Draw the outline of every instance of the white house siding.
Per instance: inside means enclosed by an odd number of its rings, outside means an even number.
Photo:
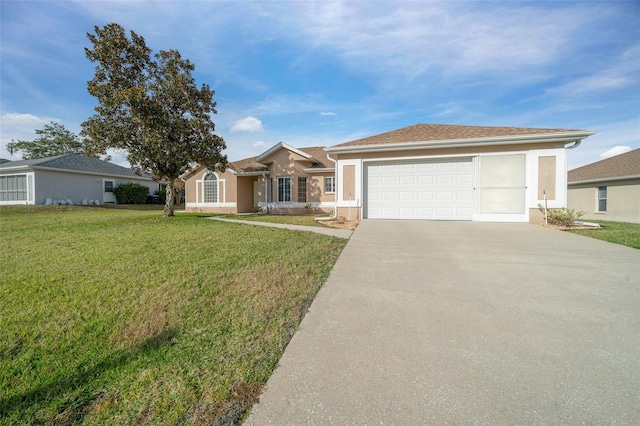
[[[149,193],[152,194],[158,189],[158,183],[151,181],[141,179],[74,173],[39,170],[35,172],[35,204],[44,204],[47,198],[65,200],[70,199],[76,204],[80,204],[83,199],[88,199],[99,200],[102,205],[103,199],[103,180],[114,180],[114,187],[126,183],[133,182],[145,186],[149,188]]]

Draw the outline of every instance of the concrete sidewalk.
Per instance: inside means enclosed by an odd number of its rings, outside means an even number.
[[[349,239],[353,233],[353,231],[349,230],[325,227],[304,226],[298,225],[283,224],[267,222],[251,221],[247,221],[217,217],[208,217],[208,219],[226,222],[260,226],[272,227],[299,231],[312,232],[345,239]]]
[[[527,224],[391,221],[365,220],[359,225],[286,350],[276,370],[247,421],[247,425],[364,424],[640,424],[640,250]]]

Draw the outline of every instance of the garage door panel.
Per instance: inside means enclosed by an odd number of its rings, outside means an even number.
[[[366,191],[366,217],[373,218],[471,220],[473,213],[473,164],[471,158],[450,160],[426,160],[383,164],[381,163],[367,165],[365,170],[367,186]]]
[[[383,176],[381,181],[380,184],[384,186],[393,186],[397,185],[397,179],[399,179],[395,176]]]
[[[400,191],[399,193],[399,197],[398,197],[400,201],[414,201],[416,198],[416,193],[412,191]]]

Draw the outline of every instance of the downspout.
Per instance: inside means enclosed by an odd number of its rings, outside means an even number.
[[[568,150],[571,149],[577,148],[581,144],[581,140],[576,140],[578,141],[573,141],[573,145],[569,146],[565,146],[564,148]]]
[[[268,214],[269,212],[268,192],[268,189],[269,185],[267,185],[266,173],[263,173],[262,175],[265,189],[264,194],[265,192],[265,209],[266,209],[265,213]]]
[[[337,160],[333,159],[329,154],[330,153],[325,153],[327,154],[327,158],[333,162],[334,162],[335,166],[334,167],[335,171],[334,175],[335,185],[334,198],[335,196],[334,207],[334,211],[333,216],[329,219],[335,219],[337,216],[338,193],[338,184],[337,175],[338,177],[337,168]]]

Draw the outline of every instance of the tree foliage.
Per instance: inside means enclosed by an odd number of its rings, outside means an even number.
[[[12,154],[17,151],[23,151],[22,157],[26,160],[42,158],[66,154],[85,154],[85,146],[80,140],[78,136],[64,127],[64,125],[55,122],[51,122],[35,132],[39,137],[32,141],[25,141],[21,140],[9,142],[6,147]]]
[[[167,199],[164,211],[164,216],[173,216],[173,193],[174,181],[196,163],[203,165],[212,170],[225,171],[228,158],[220,153],[226,147],[223,139],[214,133],[215,126],[210,116],[216,113],[213,90],[205,83],[198,88],[191,73],[196,68],[189,60],[183,59],[177,50],[161,51],[153,56],[143,37],[131,31],[129,37],[120,25],[113,23],[102,27],[94,27],[95,34],[86,34],[94,47],[84,49],[89,61],[97,63],[94,78],[88,82],[88,92],[97,98],[99,105],[95,107],[95,114],[83,123],[82,135],[86,136],[92,152],[103,153],[109,148],[126,150],[128,161],[137,171],[149,173],[167,181]]]

